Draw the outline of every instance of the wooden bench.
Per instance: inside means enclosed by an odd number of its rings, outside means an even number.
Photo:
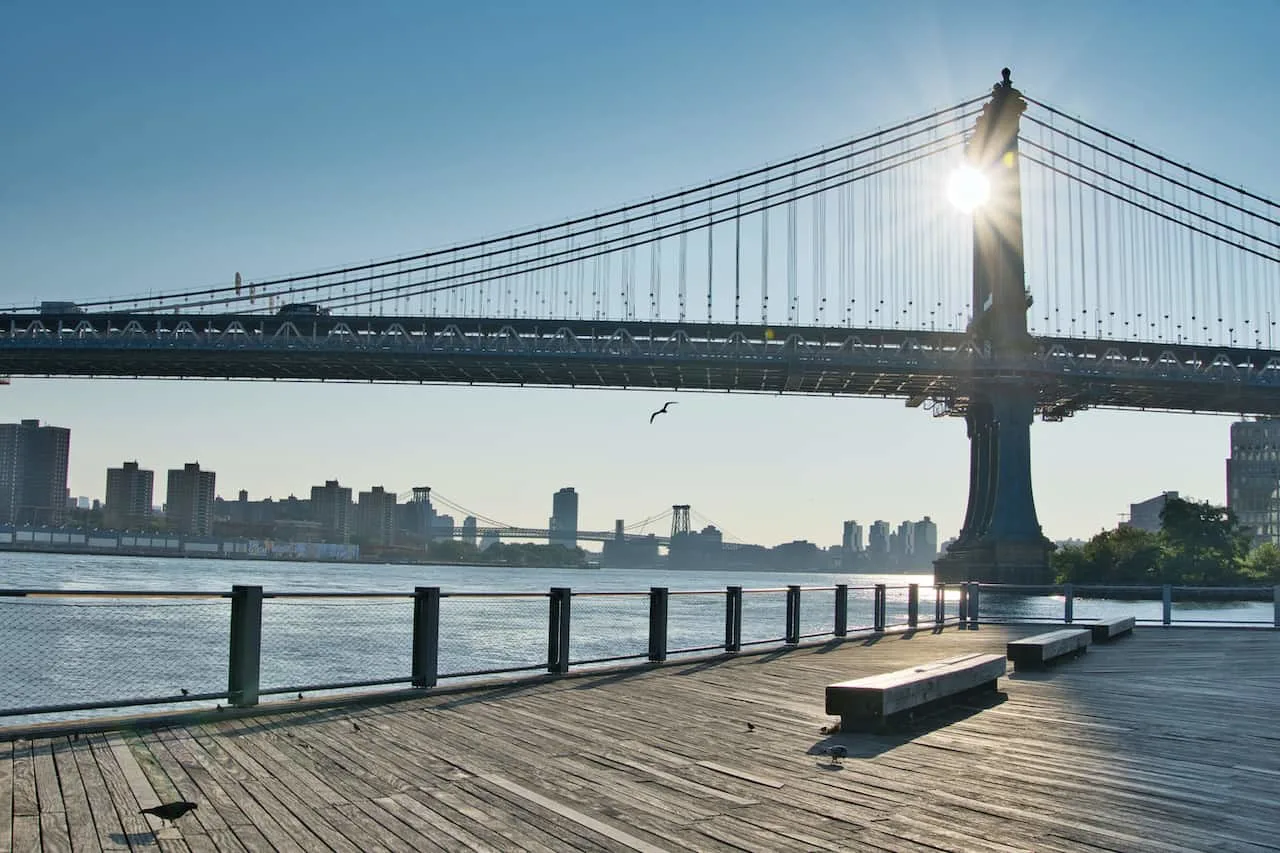
[[[1122,635],[1132,632],[1136,625],[1136,617],[1129,616],[1113,618],[1108,620],[1102,620],[1086,623],[1092,632],[1093,642],[1105,642]]]
[[[914,712],[939,705],[944,701],[964,694],[981,690],[995,690],[998,678],[1006,673],[1006,657],[994,654],[967,654],[910,668],[828,685],[825,694],[826,714],[841,716],[841,731],[874,731],[906,718]]]
[[[1016,669],[1035,667],[1042,667],[1061,656],[1082,654],[1087,650],[1092,638],[1092,631],[1088,628],[1070,628],[1057,630],[1012,641],[1007,644],[1007,656],[1014,664]]]

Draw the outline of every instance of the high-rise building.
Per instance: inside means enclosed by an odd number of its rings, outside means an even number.
[[[331,541],[339,543],[348,543],[350,536],[352,508],[352,490],[348,487],[342,487],[337,480],[328,481],[322,486],[313,486],[311,490],[311,503],[312,520],[320,523],[325,536]]]
[[[928,515],[914,524],[914,535],[913,539],[914,555],[918,561],[931,561],[938,555],[938,535],[937,526]]]
[[[1230,457],[1226,462],[1227,504],[1243,526],[1253,529],[1256,539],[1280,544],[1280,419],[1269,418],[1232,423],[1230,430]]]
[[[461,527],[461,540],[471,545],[476,545],[477,539],[477,520],[473,515],[468,515],[463,520]]]
[[[892,549],[894,554],[903,557],[909,557],[915,554],[915,526],[913,522],[908,521],[904,521],[899,524],[896,534],[895,543],[896,547]]]
[[[142,527],[150,517],[154,492],[154,474],[152,470],[140,469],[138,461],[123,463],[122,468],[107,468],[104,517],[103,521],[105,528],[120,530]]]
[[[40,425],[37,419],[24,419],[20,423],[0,425],[0,523],[27,525],[60,526],[65,522],[68,496],[67,481],[70,429]]]
[[[562,545],[576,548],[578,527],[578,495],[573,487],[559,489],[553,496],[553,512],[549,522],[549,543],[553,545]]]
[[[394,492],[388,492],[381,486],[374,486],[371,491],[359,493],[357,512],[357,534],[369,544],[387,546],[394,544],[396,531],[397,497]]]
[[[889,553],[891,530],[888,522],[881,520],[877,520],[871,526],[868,537],[868,551],[874,555],[884,555]]]
[[[850,553],[863,551],[863,527],[854,520],[847,520],[843,522],[842,550]]]
[[[215,490],[215,472],[202,470],[198,463],[185,463],[182,469],[172,469],[168,470],[165,515],[170,527],[178,532],[194,535],[209,536],[212,530]]]

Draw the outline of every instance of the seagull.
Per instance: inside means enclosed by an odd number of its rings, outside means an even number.
[[[832,763],[839,763],[843,758],[847,756],[847,748],[842,745],[834,745],[823,750],[823,754],[830,756]]]
[[[668,413],[668,407],[677,403],[674,401],[667,401],[661,409],[652,413],[650,419],[650,423],[651,425],[656,417],[661,414]]]
[[[198,808],[197,804],[189,801],[175,801],[140,810],[139,814],[151,814],[161,819],[167,823],[175,821],[184,815],[189,811]]]

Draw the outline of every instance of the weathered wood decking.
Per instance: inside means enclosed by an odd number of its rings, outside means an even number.
[[[1008,639],[1036,630],[986,627],[770,655],[415,699],[391,704],[212,722],[130,734],[87,735],[0,744],[0,850],[383,850],[601,850],[818,851],[823,850],[1236,851],[1280,849],[1280,632],[1147,629],[1045,673],[1015,674],[999,682],[1008,700],[982,709],[961,707],[901,735],[821,735],[825,684],[970,651],[1002,652]],[[201,804],[199,810],[157,833],[137,810],[180,794]],[[850,753],[841,766],[826,763],[817,750],[841,742]]]

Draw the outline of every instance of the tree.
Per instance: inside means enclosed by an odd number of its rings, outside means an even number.
[[[1270,542],[1265,542],[1257,547],[1249,554],[1244,563],[1244,570],[1246,577],[1250,582],[1280,584],[1280,548]]]
[[[1121,527],[1099,533],[1082,546],[1069,546],[1061,548],[1052,555],[1051,564],[1060,583],[1161,583],[1163,554],[1160,536],[1137,528]]]
[[[1166,570],[1178,583],[1228,584],[1241,581],[1243,559],[1249,554],[1249,534],[1241,528],[1235,515],[1230,509],[1205,502],[1198,503],[1178,498],[1169,498],[1161,512],[1161,536],[1167,546]]]

